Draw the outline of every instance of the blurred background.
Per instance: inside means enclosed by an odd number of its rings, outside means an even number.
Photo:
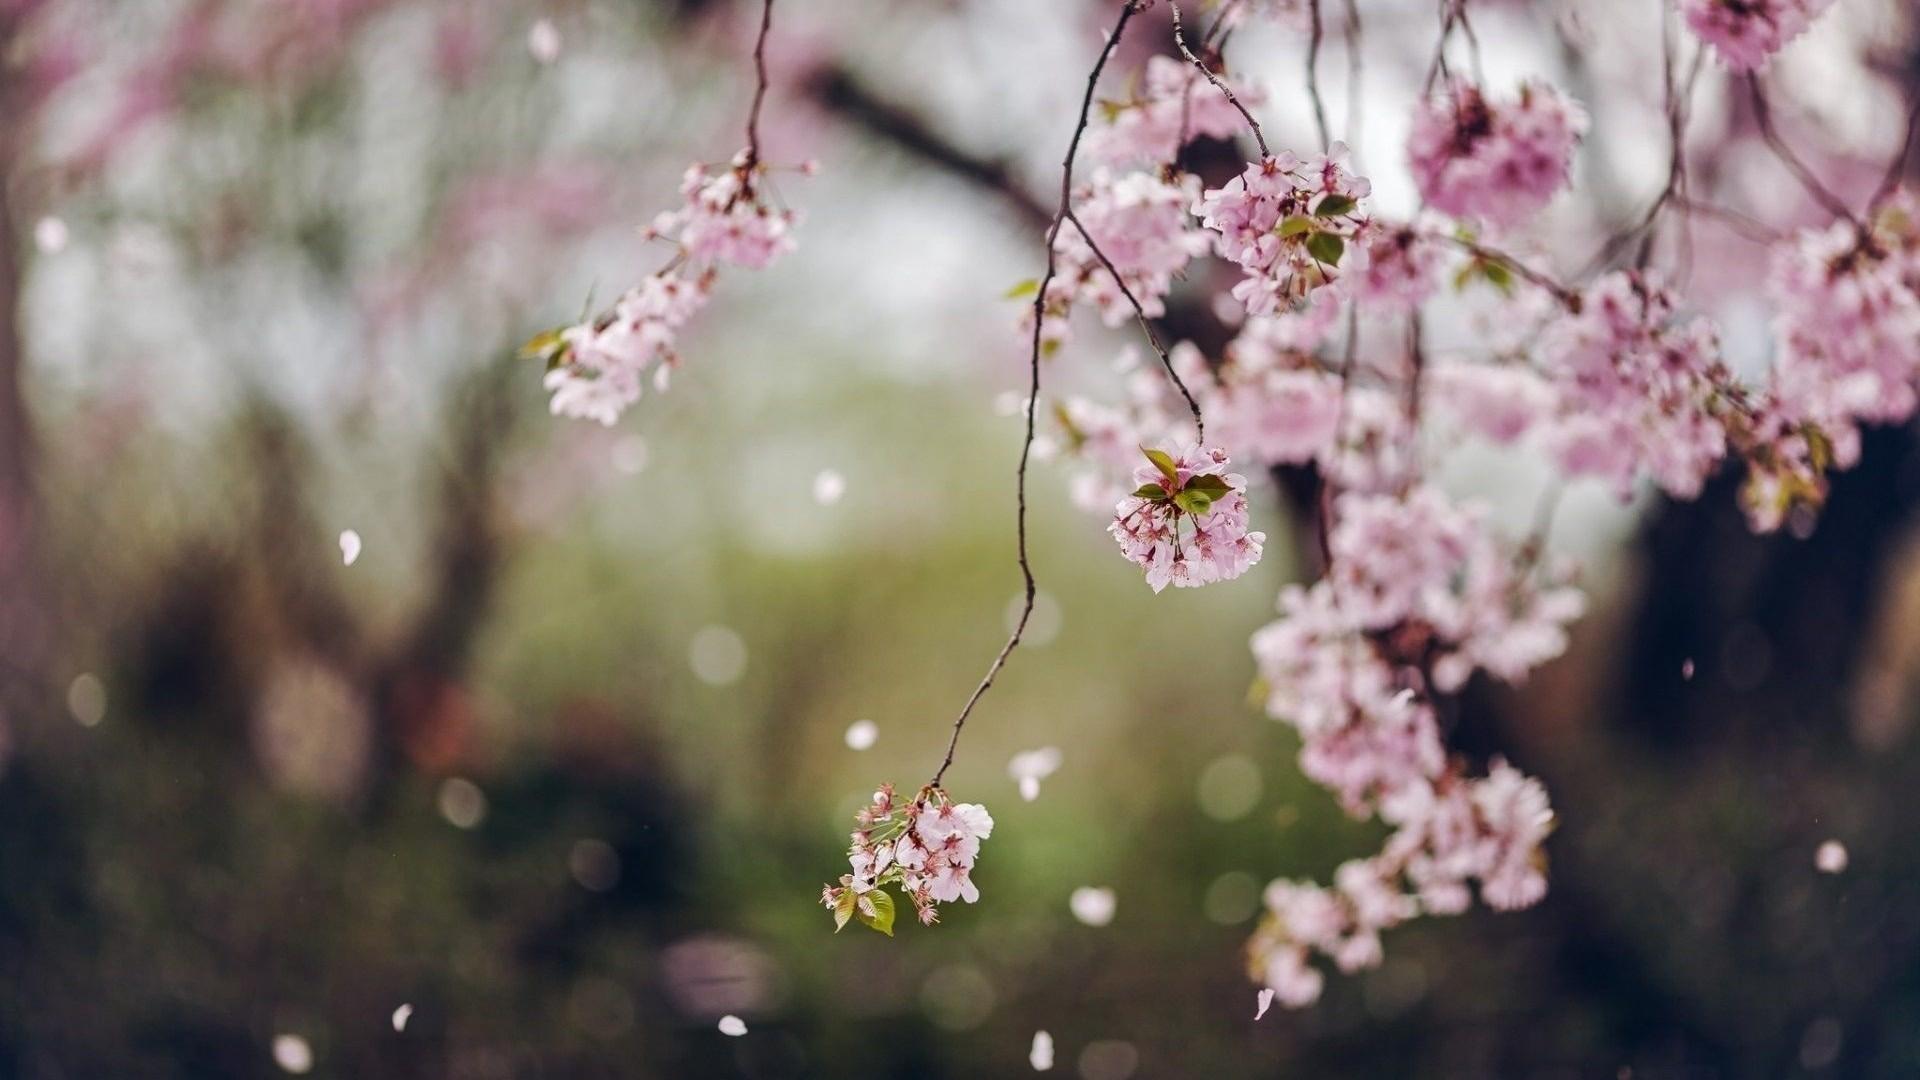
[[[833,935],[817,891],[842,871],[850,816],[877,783],[920,784],[1017,603],[1011,488],[1024,360],[1008,286],[1035,273],[1055,164],[1111,4],[1060,0],[779,0],[767,156],[823,165],[780,189],[805,215],[800,250],[764,274],[731,274],[684,344],[686,368],[611,429],[554,420],[519,343],[654,269],[634,230],[672,202],[684,165],[738,150],[759,4],[743,0],[0,0],[0,1077],[969,1077],[1025,1074],[1034,1030],[1052,1033],[1062,1076],[1699,1077],[1920,1076],[1920,542],[1920,459],[1911,430],[1875,432],[1816,526],[1755,539],[1723,482],[1689,506],[1569,491],[1554,546],[1583,561],[1595,604],[1568,654],[1519,691],[1469,687],[1453,735],[1471,756],[1503,754],[1546,781],[1559,814],[1548,900],[1526,913],[1426,920],[1391,934],[1380,970],[1332,980],[1320,1006],[1255,1022],[1240,950],[1271,877],[1319,877],[1380,841],[1296,772],[1294,736],[1247,704],[1248,636],[1311,565],[1295,555],[1311,476],[1282,476],[1255,501],[1273,542],[1257,571],[1229,585],[1153,597],[1051,465],[1036,466],[1034,556],[1043,594],[1028,642],[973,720],[947,786],[997,817],[977,875],[985,899],[928,930]],[[1490,82],[1545,75],[1595,113],[1578,180],[1525,245],[1570,274],[1664,182],[1657,3],[1487,3],[1476,17]],[[1787,134],[1845,192],[1872,186],[1920,86],[1920,36],[1905,0],[1843,0],[1768,73]],[[1413,205],[1399,145],[1437,23],[1427,0],[1361,0],[1363,70],[1347,65],[1348,8],[1330,16],[1326,93],[1387,209]],[[1755,140],[1752,116],[1710,63],[1693,128],[1695,168],[1722,200],[1783,227],[1819,219]],[[1692,272],[1737,353],[1765,363],[1760,249],[1701,225]],[[1298,38],[1249,28],[1228,55],[1270,90],[1269,139],[1308,146]],[[1445,475],[1525,521],[1541,482],[1528,464],[1458,454]],[[1114,397],[1118,336],[1089,323],[1047,378]],[[1007,769],[1013,754],[1055,746],[1063,764],[1026,803]],[[1167,324],[1212,349],[1220,328],[1196,281]],[[1122,52],[1111,86],[1170,41],[1158,9]],[[1217,181],[1246,150],[1202,147],[1194,164]],[[1842,843],[1846,870],[1818,873],[1816,848]]]

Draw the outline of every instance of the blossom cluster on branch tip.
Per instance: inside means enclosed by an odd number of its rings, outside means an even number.
[[[1251,164],[1221,188],[1208,190],[1193,207],[1203,226],[1217,234],[1216,247],[1220,256],[1242,267],[1244,277],[1231,293],[1251,315],[1268,314],[1287,307],[1347,272],[1360,272],[1367,267],[1367,246],[1354,243],[1370,226],[1360,204],[1372,190],[1368,181],[1346,169],[1347,147],[1336,143],[1327,154],[1307,162],[1286,151]]]
[[[1733,70],[1745,72],[1761,67],[1778,51],[1809,28],[1816,18],[1833,4],[1834,0],[1677,0],[1689,28]]]
[[[1542,844],[1555,825],[1542,785],[1496,758],[1487,776],[1472,780],[1449,769],[1431,784],[1411,788],[1381,807],[1381,817],[1395,828],[1381,854],[1341,864],[1330,887],[1282,879],[1270,884],[1264,895],[1264,915],[1247,945],[1249,975],[1289,1007],[1304,1007],[1319,999],[1325,976],[1310,960],[1318,952],[1347,974],[1379,965],[1384,955],[1380,933],[1421,914],[1457,914],[1470,906],[1474,883],[1483,902],[1500,911],[1527,907],[1546,893]]]
[[[1265,534],[1249,530],[1244,476],[1224,471],[1230,460],[1221,448],[1195,446],[1175,457],[1159,450],[1144,450],[1149,463],[1135,471],[1136,491],[1118,501],[1110,530],[1127,558],[1144,568],[1147,584],[1157,593],[1169,584],[1189,588],[1238,577],[1261,559]]]
[[[1408,142],[1409,159],[1420,193],[1430,206],[1452,216],[1480,220],[1497,227],[1510,227],[1535,214],[1568,182],[1572,154],[1588,126],[1585,111],[1545,82],[1525,81],[1511,98],[1492,98],[1471,82],[1456,77],[1416,108]]]
[[[1826,469],[1851,467],[1860,457],[1860,423],[1902,423],[1915,415],[1920,383],[1920,200],[1900,191],[1859,228],[1847,222],[1801,232],[1775,247],[1767,285],[1779,355],[1748,442],[1749,482],[1742,496],[1752,518],[1764,527],[1774,526],[1796,504],[1818,505],[1824,498]]]
[[[677,333],[707,302],[721,266],[763,269],[795,246],[790,233],[798,218],[792,210],[776,208],[764,196],[766,166],[745,149],[723,170],[695,163],[684,173],[681,207],[659,214],[643,233],[645,239],[670,241],[677,250],[669,264],[626,292],[611,309],[575,325],[541,334],[522,351],[547,363],[545,381],[554,414],[611,424],[642,396],[648,381],[662,391],[679,359],[674,347]]]
[[[875,791],[870,805],[858,812],[849,850],[850,872],[822,890],[821,903],[834,914],[836,931],[852,920],[891,936],[897,907],[888,887],[894,887],[911,905],[923,926],[938,922],[937,904],[957,901],[976,902],[980,893],[970,877],[983,841],[991,836],[994,821],[982,805],[953,802],[941,787],[927,786],[910,802],[899,801],[890,783]]]

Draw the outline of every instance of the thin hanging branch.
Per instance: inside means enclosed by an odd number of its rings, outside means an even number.
[[[1069,218],[1074,165],[1080,143],[1088,124],[1099,78],[1132,18],[1144,10],[1148,0],[1123,0],[1120,14],[1089,76],[1079,114],[1063,163],[1058,205],[1047,232],[1047,267],[1034,300],[1029,393],[1026,404],[1025,434],[1016,475],[1016,516],[1018,561],[1025,585],[1021,613],[1009,637],[955,719],[943,758],[927,787],[938,787],[953,761],[958,741],[967,719],[1019,644],[1033,610],[1037,589],[1030,563],[1027,540],[1027,473],[1035,432],[1042,354],[1042,334],[1048,290],[1058,271],[1057,239],[1064,222]]]
[[[1757,73],[1749,73],[1747,80],[1755,120],[1763,140],[1769,148],[1823,208],[1835,216],[1857,226],[1859,222],[1845,202],[1824,185],[1812,169],[1799,158],[1780,136],[1773,125],[1770,105]]]
[[[1152,324],[1143,307],[1130,290],[1117,268],[1100,247],[1086,227],[1071,210],[1065,210],[1066,219],[1071,222],[1112,278],[1117,288],[1133,308],[1138,322],[1149,342],[1158,355],[1168,376],[1185,401],[1196,427],[1196,438],[1201,444],[1205,442],[1204,420],[1197,401],[1175,368],[1168,349]]]
[[[771,31],[774,0],[763,0],[762,17],[753,54],[753,59],[756,73],[756,85],[749,112],[746,128],[747,143],[745,168],[749,175],[760,160],[759,120],[770,82],[766,59],[766,47]]]
[[[1169,0],[1175,42],[1183,57],[1206,77],[1209,82],[1222,93],[1227,100],[1244,118],[1252,131],[1263,158],[1271,156],[1262,131],[1257,121],[1226,84],[1210,67],[1191,51],[1185,39],[1181,13],[1178,4],[1173,0]]]
[[[1325,107],[1319,87],[1318,64],[1324,31],[1319,0],[1309,0],[1310,30],[1305,68],[1307,91],[1314,117],[1321,151],[1326,153],[1331,143]]]

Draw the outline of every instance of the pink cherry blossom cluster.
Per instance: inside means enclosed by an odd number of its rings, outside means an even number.
[[[1416,108],[1408,144],[1409,159],[1419,191],[1430,206],[1452,216],[1479,220],[1500,228],[1516,225],[1540,210],[1569,180],[1571,156],[1587,127],[1586,112],[1544,82],[1523,82],[1514,97],[1495,100],[1469,81],[1454,79]]]
[[[1723,62],[1736,71],[1751,71],[1764,65],[1772,55],[1801,34],[1832,4],[1834,0],[1679,0],[1679,6],[1690,29],[1706,44],[1712,46]]]
[[[1160,451],[1145,451],[1150,463],[1135,472],[1138,489],[1119,501],[1110,530],[1127,558],[1144,568],[1148,585],[1157,593],[1169,585],[1195,587],[1239,576],[1260,560],[1265,534],[1249,530],[1245,477],[1225,471],[1230,459],[1221,448],[1195,446],[1174,457]]]
[[[912,802],[900,803],[890,783],[875,791],[870,805],[858,812],[849,850],[850,872],[822,890],[821,903],[834,913],[837,930],[854,920],[891,936],[896,906],[886,887],[895,887],[912,905],[923,926],[938,922],[937,904],[958,901],[976,903],[980,893],[970,877],[982,844],[991,834],[994,822],[982,805],[952,802],[944,790],[934,786],[925,787]]]
[[[1571,476],[1588,475],[1611,481],[1625,498],[1635,475],[1644,468],[1667,493],[1686,500],[1697,496],[1706,478],[1727,453],[1723,389],[1733,380],[1720,358],[1717,332],[1706,318],[1677,321],[1678,297],[1649,276],[1619,271],[1602,277],[1580,294],[1578,308],[1550,325],[1539,346],[1544,365],[1561,398],[1561,414],[1550,437],[1562,468]]]
[[[1435,225],[1389,224],[1376,219],[1367,236],[1365,267],[1347,278],[1353,301],[1383,312],[1406,312],[1414,310],[1432,296],[1438,285],[1438,272],[1444,253],[1434,236]]]
[[[1370,225],[1359,204],[1371,191],[1369,182],[1346,169],[1347,147],[1336,143],[1328,154],[1306,163],[1288,151],[1251,164],[1223,187],[1207,191],[1194,208],[1204,227],[1217,233],[1216,250],[1224,258],[1239,265],[1246,275],[1231,293],[1252,315],[1267,314],[1283,309],[1344,274],[1365,271],[1368,246],[1359,242]]]
[[[552,413],[612,425],[624,410],[639,400],[650,376],[656,389],[664,389],[679,358],[673,347],[678,332],[707,301],[721,266],[762,269],[793,248],[794,211],[773,208],[762,197],[760,180],[766,168],[744,149],[726,169],[716,171],[697,163],[687,170],[681,188],[683,206],[658,215],[643,236],[672,242],[678,250],[669,265],[624,294],[611,311],[534,340],[527,351],[548,363],[545,385],[552,394]]]
[[[1264,895],[1265,915],[1248,943],[1249,974],[1289,1007],[1305,1007],[1319,998],[1325,977],[1309,960],[1316,951],[1350,974],[1379,964],[1384,955],[1379,933],[1421,914],[1447,915],[1461,913],[1470,905],[1474,881],[1483,901],[1498,911],[1535,904],[1546,892],[1542,846],[1555,821],[1541,784],[1496,758],[1486,777],[1471,780],[1450,769],[1430,784],[1411,787],[1382,805],[1380,816],[1395,828],[1380,855],[1346,862],[1337,869],[1332,888],[1288,880],[1273,881]]]
[[[1055,241],[1059,269],[1048,289],[1043,340],[1056,346],[1067,339],[1070,307],[1076,301],[1094,304],[1106,325],[1117,326],[1136,315],[1128,292],[1148,318],[1164,314],[1163,298],[1192,259],[1210,251],[1211,240],[1197,228],[1188,210],[1199,193],[1199,179],[1191,175],[1167,176],[1159,172],[1140,171],[1117,174],[1102,168],[1073,194],[1076,217],[1094,241],[1092,245],[1075,227],[1062,228]],[[1125,294],[1098,255],[1110,260],[1126,289]]]
[[[1479,509],[1454,505],[1433,488],[1418,487],[1404,495],[1351,493],[1340,497],[1331,545],[1332,574],[1310,588],[1291,586],[1281,594],[1281,618],[1256,633],[1252,642],[1269,713],[1300,732],[1302,773],[1332,790],[1350,814],[1378,817],[1394,830],[1380,854],[1342,866],[1331,889],[1282,880],[1267,891],[1268,916],[1249,944],[1254,976],[1292,1006],[1317,999],[1323,977],[1308,963],[1309,951],[1320,951],[1345,972],[1371,966],[1381,959],[1379,932],[1420,914],[1455,914],[1469,906],[1473,881],[1485,902],[1499,910],[1529,905],[1545,894],[1543,843],[1553,820],[1540,784],[1499,761],[1479,780],[1445,752],[1430,694],[1458,690],[1476,669],[1511,682],[1565,650],[1567,625],[1584,610],[1581,593],[1554,580],[1536,580],[1532,558],[1493,537]]]
[[[1230,101],[1193,66],[1171,56],[1157,55],[1148,59],[1139,88],[1129,100],[1101,102],[1102,122],[1094,126],[1087,135],[1088,151],[1096,160],[1112,164],[1134,163],[1152,165],[1170,164],[1187,141],[1197,138],[1231,139],[1246,123]],[[1267,100],[1262,87],[1240,83],[1218,74],[1247,108],[1257,108]]]

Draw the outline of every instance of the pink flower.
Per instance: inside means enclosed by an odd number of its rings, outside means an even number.
[[[1135,162],[1156,165],[1173,162],[1185,140],[1202,138],[1231,139],[1245,127],[1245,120],[1224,95],[1191,65],[1172,56],[1156,55],[1148,59],[1140,91],[1129,101],[1102,101],[1103,123],[1096,124],[1087,135],[1087,152],[1096,160],[1115,164]],[[1251,109],[1264,104],[1266,96],[1262,88],[1222,75],[1241,103]]]
[[[756,182],[762,168],[742,150],[729,168],[716,174],[699,164],[689,167],[682,184],[683,207],[659,215],[643,235],[674,242],[680,254],[668,268],[647,277],[620,299],[613,311],[537,339],[526,350],[549,362],[544,386],[552,393],[551,407],[554,414],[593,420],[609,425],[642,396],[648,371],[657,390],[665,388],[671,367],[679,362],[673,348],[676,333],[709,298],[720,264],[762,269],[793,247],[790,230],[797,217],[790,211],[774,211],[761,201]]]
[[[1708,320],[1675,321],[1676,297],[1650,278],[1623,272],[1602,277],[1581,294],[1579,308],[1548,327],[1540,344],[1544,365],[1558,389],[1564,413],[1551,442],[1563,468],[1572,475],[1592,475],[1610,481],[1624,499],[1636,474],[1644,470],[1668,493],[1682,499],[1694,497],[1728,450],[1724,419],[1725,389],[1732,380],[1720,358],[1717,335]]]
[[[1211,239],[1196,227],[1188,211],[1199,190],[1199,178],[1188,175],[1170,181],[1153,172],[1112,173],[1102,168],[1074,192],[1075,213],[1148,318],[1165,314],[1163,299],[1191,259],[1210,250]],[[1048,289],[1042,332],[1043,342],[1062,343],[1068,338],[1067,320],[1073,302],[1095,304],[1107,325],[1118,325],[1134,317],[1134,308],[1086,238],[1069,222],[1056,237],[1057,272]],[[1024,328],[1031,333],[1032,308],[1023,312]]]
[[[1250,314],[1261,315],[1281,310],[1343,274],[1363,271],[1367,265],[1365,231],[1369,225],[1360,204],[1371,192],[1370,183],[1345,169],[1348,152],[1344,144],[1335,144],[1327,156],[1304,163],[1288,152],[1252,164],[1221,188],[1207,191],[1192,209],[1205,227],[1217,233],[1217,253],[1242,267],[1245,276],[1232,292]]]
[[[1568,182],[1571,155],[1588,126],[1585,111],[1543,82],[1523,82],[1513,99],[1492,100],[1470,83],[1457,78],[1416,109],[1407,151],[1420,193],[1431,206],[1449,215],[1483,220],[1497,227],[1510,227],[1536,213]]]
[[[1689,28],[1705,43],[1712,46],[1723,62],[1736,71],[1749,71],[1764,65],[1774,53],[1802,33],[1832,4],[1834,0],[1679,0],[1679,5]]]
[[[1147,584],[1157,593],[1170,583],[1182,587],[1194,587],[1239,576],[1260,560],[1265,534],[1249,531],[1244,476],[1223,472],[1230,461],[1224,450],[1194,446],[1177,458],[1158,452],[1148,452],[1150,464],[1137,470],[1133,479],[1141,486],[1117,504],[1115,519],[1109,528],[1127,558],[1145,568]]]

